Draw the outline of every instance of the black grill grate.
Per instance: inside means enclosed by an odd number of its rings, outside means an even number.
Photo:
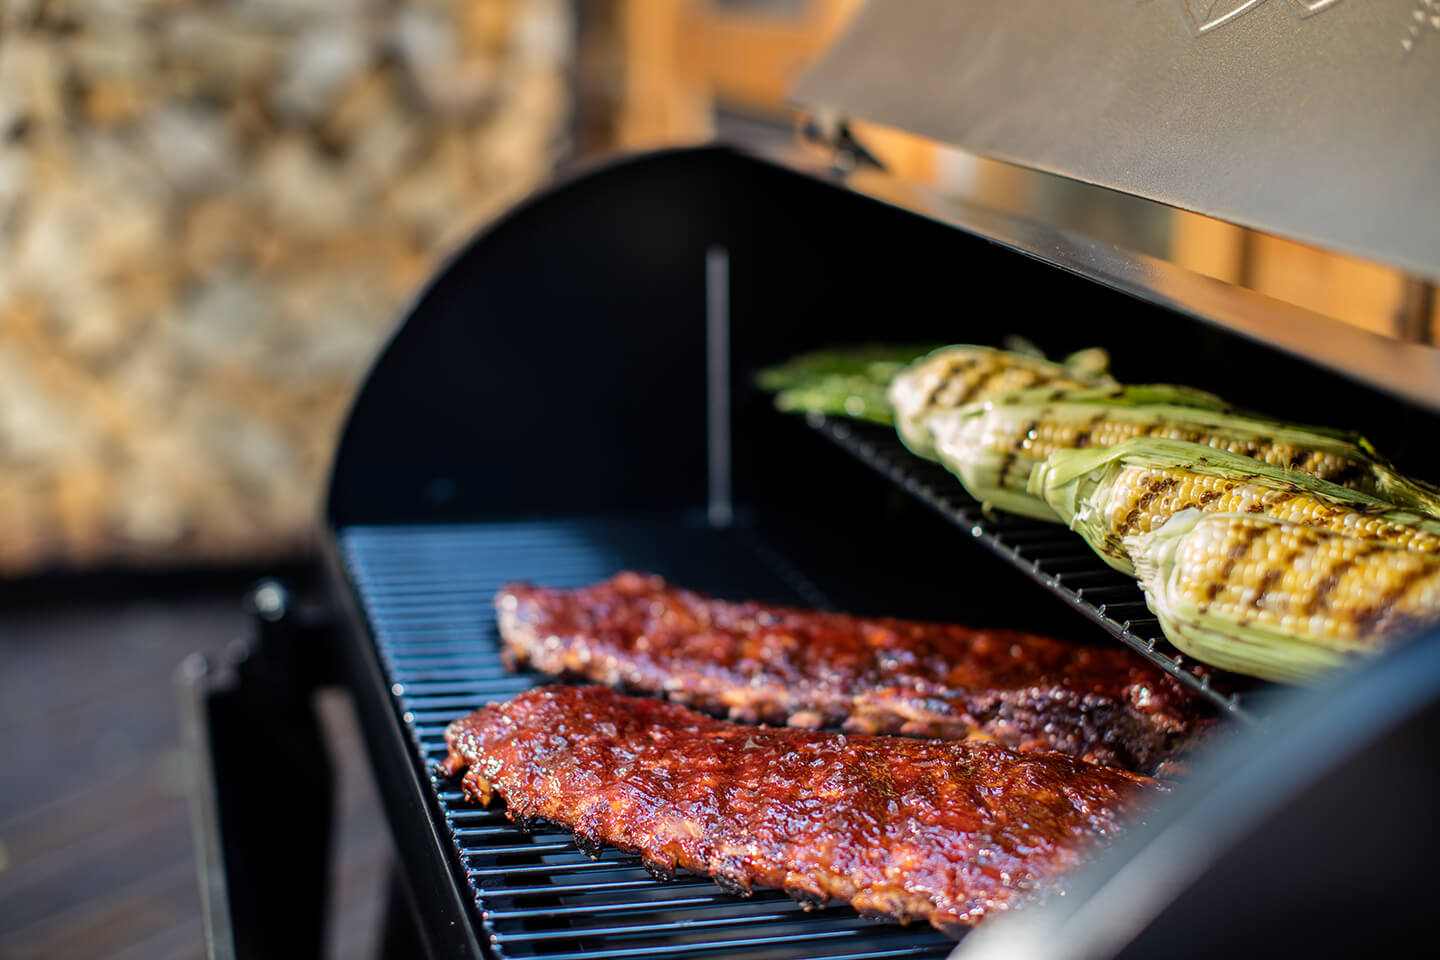
[[[716,531],[681,518],[663,517],[435,527],[367,527],[342,530],[340,543],[413,747],[428,767],[444,757],[443,730],[447,723],[473,709],[546,680],[537,674],[511,675],[501,666],[491,599],[502,582],[525,578],[553,586],[574,586],[601,579],[622,568],[651,569],[717,595],[790,603],[824,604],[824,596],[743,531]],[[467,802],[452,783],[432,778],[431,784],[454,841],[454,855],[473,887],[477,919],[495,955],[506,957],[633,958],[693,954],[768,960],[788,958],[944,957],[954,944],[930,928],[880,925],[840,906],[809,913],[778,891],[758,891],[751,899],[727,895],[707,879],[683,877],[667,884],[651,877],[635,857],[607,849],[594,861],[577,849],[569,833],[546,828],[526,833],[508,821],[499,806],[482,810]]]
[[[1264,687],[1246,678],[1203,666],[1183,656],[1165,638],[1137,583],[1102,563],[1079,536],[1058,525],[1005,513],[986,514],[954,477],[938,465],[914,456],[891,429],[883,426],[812,414],[804,419],[815,430],[928,505],[985,546],[1051,590],[1118,639],[1237,719],[1251,723],[1259,722],[1252,706]]]

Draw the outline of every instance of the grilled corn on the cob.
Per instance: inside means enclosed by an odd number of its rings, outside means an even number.
[[[1115,381],[1103,372],[1109,358],[1098,348],[1082,351],[1057,364],[1029,353],[975,345],[951,345],[917,360],[895,377],[888,390],[888,400],[894,412],[897,429],[903,441],[915,454],[932,460],[937,458],[926,421],[935,411],[953,409],[1002,392],[1044,386],[1063,388],[1105,387],[1115,385]]]
[[[932,416],[929,421],[943,465],[958,475],[973,496],[991,506],[1057,522],[1060,518],[1044,500],[1027,492],[1031,469],[1059,450],[1110,447],[1134,437],[1159,437],[1193,442],[1254,458],[1274,466],[1303,472],[1432,516],[1440,516],[1440,491],[1400,474],[1378,457],[1363,438],[1323,428],[1300,426],[1198,405],[1134,402],[1157,389],[1141,387],[1110,391],[1022,391]]]
[[[1440,552],[1440,520],[1397,508],[1377,498],[1313,477],[1203,445],[1168,439],[1136,438],[1107,449],[1059,450],[1032,470],[1028,492],[1040,497],[1110,565],[1130,575],[1134,572],[1122,542],[1124,537],[1151,532],[1181,510],[1194,507],[1208,513],[1258,513],[1363,538],[1376,539],[1427,552]]]
[[[1378,652],[1397,631],[1440,616],[1440,555],[1253,514],[1208,514],[1193,509],[1180,512],[1155,531],[1126,538],[1125,547],[1134,563],[1149,604],[1169,639],[1183,652],[1215,666],[1276,681],[1305,683],[1359,655]]]
[[[781,365],[763,370],[756,377],[757,386],[776,393],[776,408],[786,412],[813,412],[857,418],[885,424],[891,424],[894,418],[885,392],[894,377],[912,361],[934,348],[923,346],[868,345],[853,348],[822,351],[801,355]]]

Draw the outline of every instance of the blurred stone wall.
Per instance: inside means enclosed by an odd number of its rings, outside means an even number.
[[[332,445],[354,387],[403,305],[443,256],[478,226],[546,178],[567,127],[573,7],[561,0],[0,0],[0,574],[58,566],[258,560],[302,550],[311,537]]]

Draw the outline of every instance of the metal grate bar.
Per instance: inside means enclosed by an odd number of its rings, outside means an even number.
[[[485,693],[480,695],[452,696],[429,696],[408,698],[409,703],[422,704],[427,708],[423,713],[418,710],[414,711],[416,723],[427,719],[443,719],[447,717],[453,719],[458,715],[456,711],[466,711],[475,709],[483,703],[485,696],[500,696],[505,697],[528,688],[534,683],[517,682],[504,684],[495,684],[485,688]]]
[[[455,827],[452,832],[458,840],[465,841],[491,836],[514,836],[514,828],[507,821],[507,825],[484,827]]]
[[[525,865],[514,864],[484,867],[468,867],[465,872],[473,878],[550,876],[554,874],[579,873],[633,869],[639,867],[639,858],[625,860],[582,860]],[[484,851],[468,851],[461,854],[465,856]],[[579,854],[578,848],[572,848]]]
[[[674,920],[655,923],[623,924],[558,931],[543,931],[496,935],[500,941],[513,943],[547,941],[585,936],[629,936],[658,933],[673,932],[676,926]],[[705,929],[782,922],[793,922],[796,918],[793,914],[803,911],[797,904],[793,911],[724,917],[712,919],[686,920],[682,924],[687,933]],[[826,918],[826,931],[832,933],[842,930],[862,929],[867,932],[873,931],[873,922],[856,917],[840,919]]]
[[[747,938],[733,938],[616,949],[584,950],[572,953],[544,953],[549,960],[620,960],[633,957],[669,956],[715,950],[737,951],[777,946],[783,944],[806,944],[816,941],[856,936],[857,930],[822,930],[788,934],[769,935]]]
[[[1246,678],[1196,664],[1179,654],[1164,638],[1158,620],[1149,613],[1138,585],[1132,580],[1114,581],[1118,574],[1089,552],[1078,538],[1051,523],[1008,515],[987,515],[950,474],[936,465],[913,456],[888,427],[813,414],[804,417],[806,423],[833,443],[899,485],[994,552],[1067,601],[1095,623],[1221,709],[1243,722],[1258,724],[1258,717],[1244,705],[1243,694],[1256,685]]]
[[[514,825],[504,814],[503,809],[492,808],[464,808],[468,801],[464,800],[459,800],[446,803],[448,818],[453,824],[503,824],[509,826]]]
[[[1085,599],[1098,600],[1111,597],[1129,600],[1135,597],[1136,589],[1134,581],[1122,584],[1095,586],[1082,588]],[[1082,591],[1077,590],[1077,594]]]
[[[412,725],[418,737],[423,741],[435,739],[443,739],[443,733],[448,724],[443,723],[427,724],[416,722]]]
[[[488,857],[534,855],[566,852],[575,850],[573,840],[568,838],[563,841],[524,844],[504,845],[465,850],[465,857]]]
[[[477,657],[461,654],[441,652],[437,653],[407,652],[402,655],[393,656],[387,659],[390,665],[413,676],[427,677],[434,676],[466,678],[484,678],[507,675],[503,668],[492,667],[496,659],[493,653],[485,657]]]
[[[555,884],[520,886],[486,887],[484,893],[485,898],[543,896],[550,897],[632,890],[654,890],[657,883],[654,877],[632,879],[569,884]],[[672,881],[665,884],[665,889],[716,889],[708,880],[697,879],[693,881]]]
[[[653,569],[718,595],[814,604],[821,593],[743,529],[719,530],[673,517],[574,520],[542,523],[353,528],[341,532],[340,545],[415,755],[426,766],[443,759],[445,725],[486,702],[503,699],[547,679],[533,674],[512,675],[501,665],[491,598],[502,583],[521,579],[564,587],[600,580],[621,569]],[[861,918],[846,906],[808,913],[779,891],[758,891],[749,899],[729,895],[703,877],[682,877],[665,883],[649,876],[636,856],[610,851],[592,860],[579,851],[568,832],[552,829],[525,831],[505,817],[501,804],[485,810],[471,804],[454,782],[432,776],[429,787],[443,817],[454,866],[468,881],[476,904],[473,921],[497,957],[616,958],[722,954],[764,960],[945,956],[954,942],[929,928],[886,926]]]
[[[612,915],[663,910],[669,911],[709,906],[728,908],[732,906],[731,898],[722,894],[689,896],[660,900],[640,900],[609,904],[590,904],[562,907],[553,906],[495,910],[487,910],[486,915],[494,919],[530,919],[540,917],[589,916]]]
[[[398,694],[414,697],[446,696],[467,693],[487,692],[497,687],[496,681],[502,678],[482,673],[468,678],[458,678],[453,681],[439,681],[429,680],[415,681],[399,686]]]

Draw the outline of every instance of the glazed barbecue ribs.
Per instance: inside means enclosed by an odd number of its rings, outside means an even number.
[[[1020,632],[850,615],[719,600],[637,573],[622,573],[603,582],[571,591],[510,583],[495,597],[507,662],[557,676],[577,677],[634,692],[662,695],[687,706],[741,722],[950,739],[980,737],[1020,750],[1055,750],[1091,761],[1144,773],[1159,772],[1215,720],[1199,699],[1134,653],[1119,647],[1089,647]]]
[[[448,727],[448,774],[464,772],[463,790],[483,805],[500,795],[512,820],[548,820],[572,829],[582,847],[595,852],[602,843],[640,854],[653,872],[668,876],[680,869],[710,876],[728,891],[746,893],[754,886],[781,888],[802,903],[850,902],[861,914],[901,920],[923,919],[954,936],[983,917],[1057,892],[1059,878],[1120,831],[1161,792],[1156,782],[1054,753],[1021,754],[985,741],[939,741],[746,726],[722,721],[664,701],[623,696],[604,686],[557,686],[528,690],[507,703],[488,706]]]

